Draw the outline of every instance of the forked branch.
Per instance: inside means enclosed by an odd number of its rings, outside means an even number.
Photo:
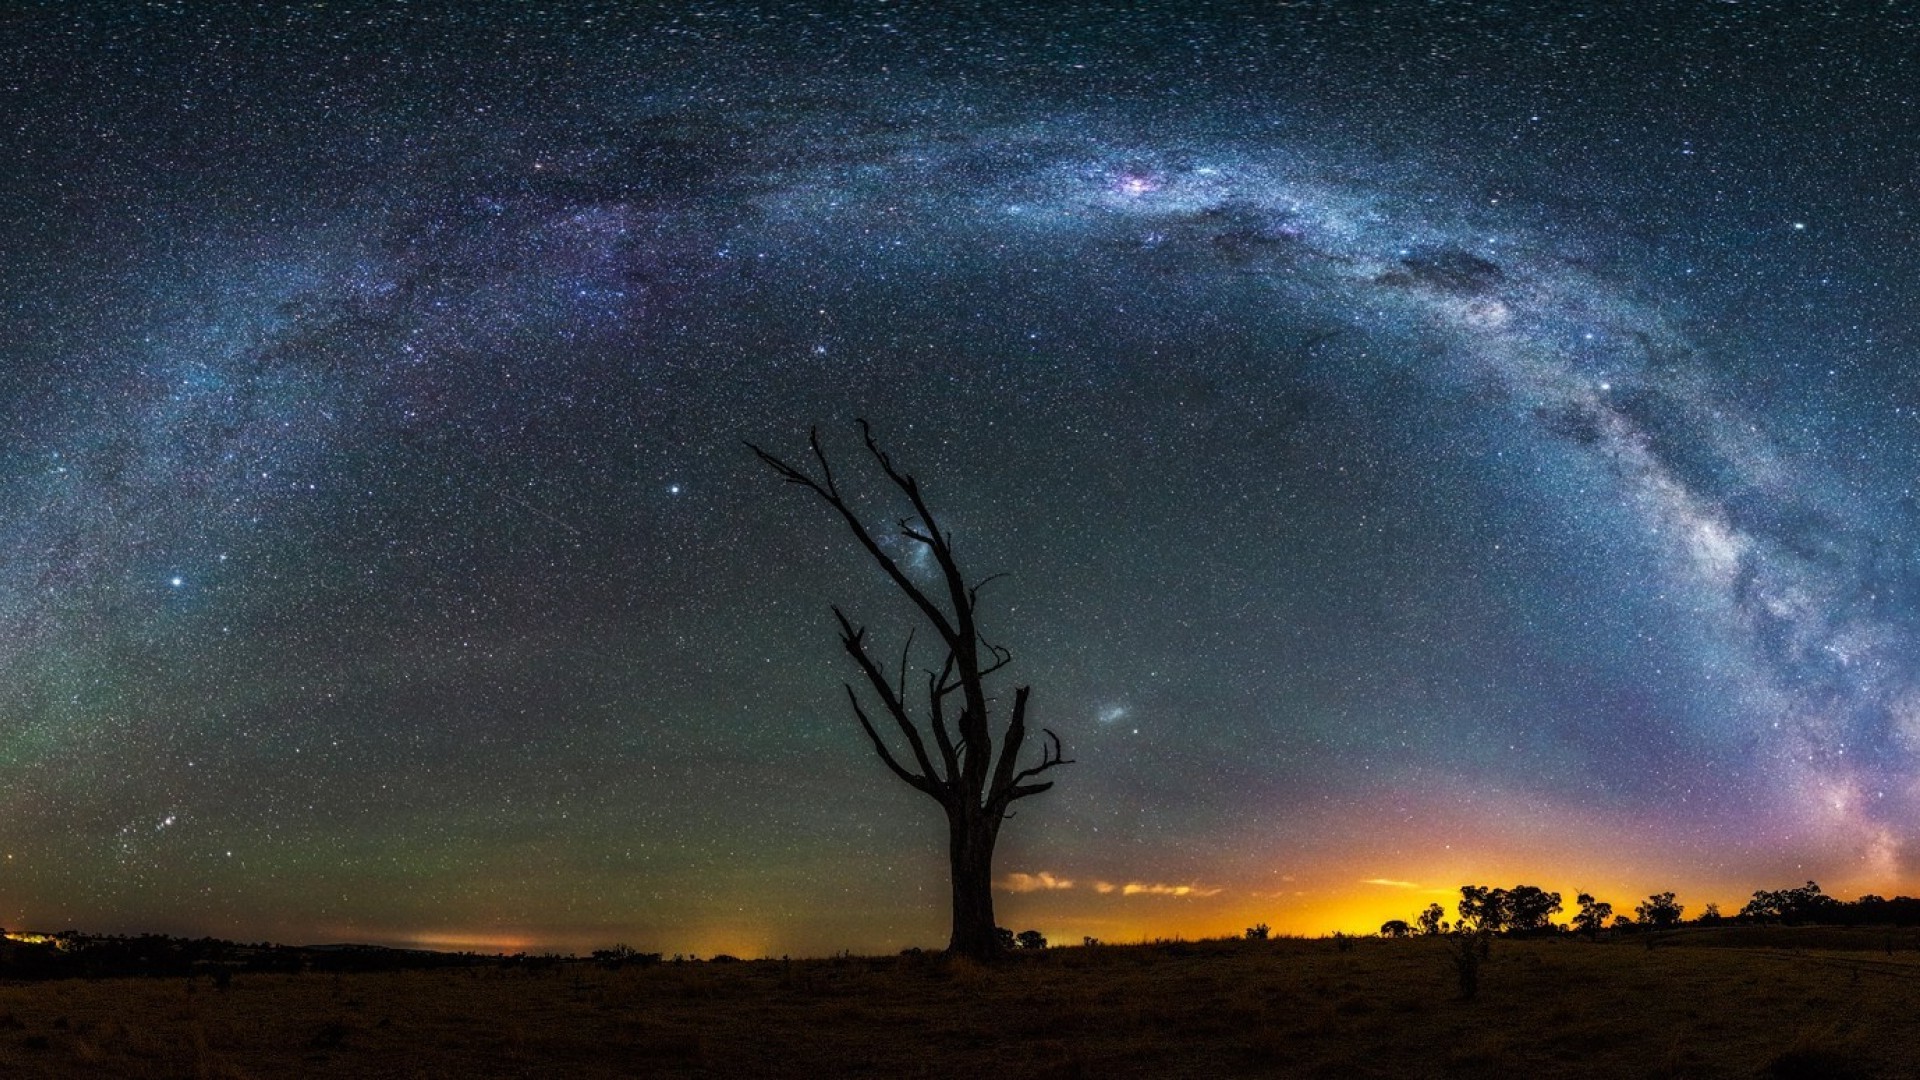
[[[908,711],[907,682],[915,635],[909,632],[892,675],[868,651],[867,632],[838,607],[833,608],[843,647],[860,671],[867,691],[846,687],[855,714],[883,762],[903,780],[957,811],[969,806],[999,821],[1010,802],[1048,790],[1052,783],[1041,775],[1068,763],[1057,735],[1046,729],[1039,762],[1022,768],[1018,761],[1024,744],[1029,687],[1018,687],[1004,732],[996,746],[985,679],[1013,662],[1010,650],[982,639],[974,615],[984,587],[1004,575],[994,575],[969,585],[956,562],[951,533],[942,529],[916,478],[898,467],[863,419],[859,424],[863,445],[880,471],[907,502],[915,516],[897,521],[900,537],[925,546],[940,571],[944,596],[941,600],[914,581],[843,495],[816,427],[807,440],[814,467],[801,468],[749,442],[750,450],[786,482],[809,489],[841,518],[862,548],[938,634],[945,651],[939,671],[928,670],[925,733]],[[878,711],[884,711],[897,734],[890,739],[874,721]],[[955,695],[961,700],[956,712],[949,708]],[[903,742],[908,754],[895,753]]]

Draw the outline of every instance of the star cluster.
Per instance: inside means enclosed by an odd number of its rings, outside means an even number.
[[[559,950],[608,944],[738,954],[893,948],[942,936],[944,864],[934,807],[884,774],[845,712],[827,604],[842,603],[897,645],[910,616],[830,519],[757,466],[742,440],[792,452],[813,423],[853,474],[857,415],[924,481],[972,574],[989,575],[990,631],[1078,763],[1005,834],[1002,918],[1063,938],[1370,928],[1468,880],[1722,901],[1816,876],[1835,893],[1912,891],[1920,813],[1920,395],[1915,394],[1913,88],[1903,16],[1779,5],[1181,4],[904,6],[854,3],[40,7],[12,15],[0,61],[5,147],[0,574],[0,923]],[[862,489],[877,528],[901,516],[877,485]]]

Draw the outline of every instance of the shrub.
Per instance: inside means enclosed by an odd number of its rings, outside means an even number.
[[[1484,934],[1457,934],[1452,936],[1448,951],[1450,962],[1455,974],[1462,1001],[1470,1001],[1476,996],[1479,983],[1479,970],[1486,954]]]

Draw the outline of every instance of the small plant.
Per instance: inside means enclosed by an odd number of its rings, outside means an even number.
[[[591,959],[611,969],[639,962],[641,954],[625,943],[619,943],[609,948],[592,951]],[[656,963],[658,958],[655,953]]]
[[[1471,1001],[1476,996],[1479,984],[1479,970],[1486,956],[1486,933],[1464,934],[1451,935],[1448,950],[1449,959],[1455,973],[1462,1001]]]
[[[1099,938],[1091,936],[1083,936],[1083,946],[1089,948],[1100,946],[1102,943]]]
[[[1347,953],[1353,951],[1355,938],[1337,930],[1333,935],[1336,950],[1341,953]]]
[[[1245,936],[1246,940],[1255,941],[1267,941],[1270,936],[1270,927],[1263,922],[1246,929]]]

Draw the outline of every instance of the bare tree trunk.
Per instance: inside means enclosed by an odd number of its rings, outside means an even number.
[[[991,887],[992,859],[999,823],[977,810],[949,810],[952,907],[952,928],[948,952],[979,960],[991,960],[1002,951],[994,909]]]

